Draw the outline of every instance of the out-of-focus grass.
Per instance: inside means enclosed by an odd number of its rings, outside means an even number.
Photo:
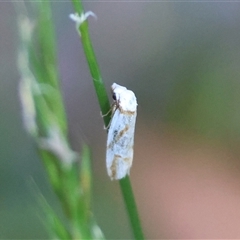
[[[95,221],[92,211],[91,204],[91,192],[92,182],[90,162],[90,149],[86,146],[83,147],[81,157],[71,149],[68,139],[67,122],[59,84],[59,80],[56,59],[56,41],[54,37],[54,30],[51,15],[50,1],[41,1],[32,3],[35,8],[37,18],[33,20],[30,19],[24,2],[17,2],[16,7],[18,14],[18,25],[20,40],[18,59],[18,65],[21,78],[20,83],[20,97],[22,104],[22,111],[25,127],[34,139],[48,175],[52,187],[59,199],[65,216],[66,222],[59,218],[54,209],[48,204],[44,198],[40,197],[48,222],[46,225],[52,237],[59,239],[103,239],[104,237]]]

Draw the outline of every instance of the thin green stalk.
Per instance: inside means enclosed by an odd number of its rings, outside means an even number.
[[[83,47],[88,64],[92,78],[93,78],[93,82],[98,99],[101,111],[103,115],[107,113],[109,113],[104,118],[104,123],[106,127],[107,127],[110,121],[110,112],[109,114],[110,105],[105,87],[102,80],[100,70],[98,64],[97,64],[95,55],[89,34],[87,20],[80,25],[79,30],[81,33],[81,38]]]
[[[83,21],[78,28],[79,33],[85,54],[88,64],[93,81],[93,82],[98,99],[101,111],[104,114],[108,113],[110,108],[110,104],[108,99],[107,92],[104,86],[101,75],[99,67],[96,59],[88,29],[88,21]],[[140,221],[134,196],[129,177],[128,176],[120,181],[120,185],[123,196],[128,214],[132,229],[135,239],[144,239],[144,237]],[[72,0],[75,12],[81,16],[84,12],[81,0],[76,2],[76,0]],[[104,116],[104,123],[106,127],[108,126],[111,118],[110,114]]]
[[[123,195],[124,200],[127,210],[128,214],[132,227],[134,237],[139,240],[142,239],[142,240],[145,239],[141,225],[140,219],[138,213],[137,207],[134,196],[130,180],[129,176],[126,176],[126,177],[122,179],[118,182],[120,182],[121,191]]]
[[[108,98],[107,92],[103,83],[99,67],[97,63],[95,55],[91,41],[88,29],[88,21],[83,21],[78,28],[79,33],[81,37],[81,40],[82,44],[88,64],[93,81],[98,100],[103,117],[105,126],[107,127],[110,121],[111,115],[109,109],[110,111],[110,104]],[[79,14],[80,17],[84,12],[83,7],[81,3],[81,1],[72,0],[75,12]]]

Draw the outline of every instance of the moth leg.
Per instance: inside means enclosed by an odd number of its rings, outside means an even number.
[[[104,130],[108,130],[110,126],[112,121],[112,117],[114,113],[116,110],[115,108],[113,113],[112,111],[111,119],[106,127],[104,125]],[[111,108],[111,110],[112,110],[112,109]]]
[[[113,103],[110,108],[108,112],[104,114],[103,115],[101,111],[100,114],[102,118],[103,116],[103,118],[109,114],[112,110],[113,108],[113,104],[115,103]]]
[[[100,113],[103,118],[109,114],[111,111],[111,119],[109,123],[106,127],[104,126],[105,131],[106,130],[110,127],[112,119],[113,116],[116,110],[117,109],[116,104],[117,103],[113,102],[108,112],[105,114]]]

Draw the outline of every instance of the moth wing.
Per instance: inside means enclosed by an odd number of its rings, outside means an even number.
[[[116,109],[111,121],[111,124],[108,132],[107,145],[107,154],[106,158],[107,172],[111,179],[120,179],[126,176],[126,174],[129,174],[132,163],[133,157],[134,134],[135,128],[136,117],[136,113],[127,113],[125,114],[121,113],[119,109]]]

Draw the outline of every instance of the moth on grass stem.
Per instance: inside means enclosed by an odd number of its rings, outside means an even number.
[[[109,177],[113,180],[117,180],[121,179],[130,174],[130,169],[132,165],[133,157],[134,135],[136,118],[137,114],[137,103],[135,95],[132,91],[126,88],[115,83],[113,83],[111,88],[113,96],[114,103],[112,109],[112,117],[108,131],[107,143],[106,162],[107,170]]]

